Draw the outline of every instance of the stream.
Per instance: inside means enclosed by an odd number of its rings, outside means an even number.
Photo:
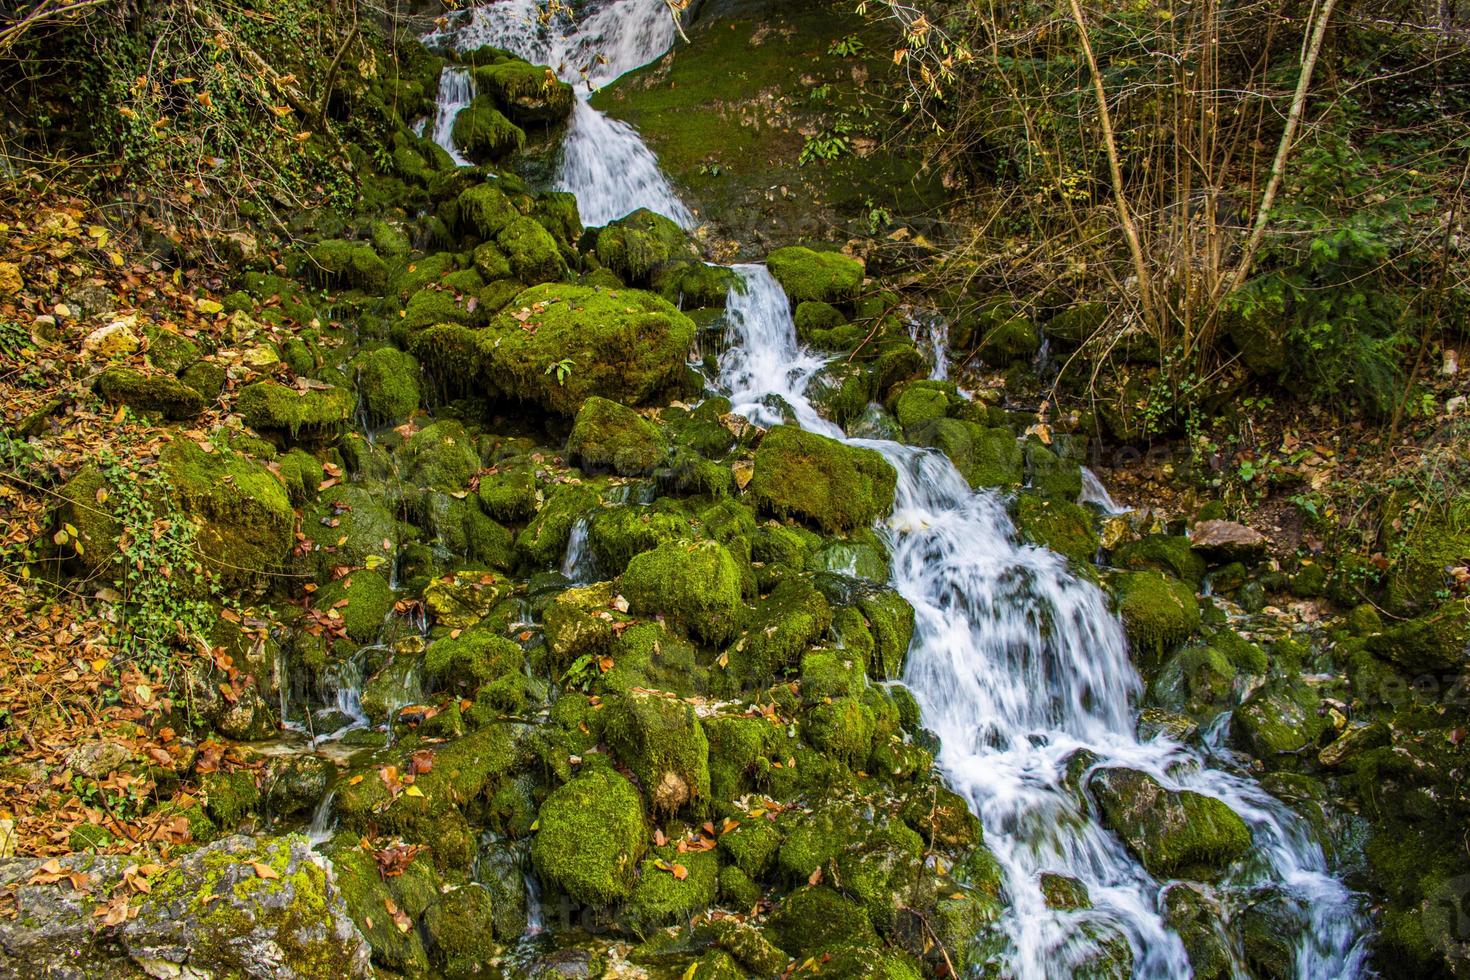
[[[892,584],[916,609],[916,628],[903,679],[920,703],[924,725],[942,740],[938,763],[950,786],[970,803],[1006,876],[1001,975],[1028,980],[1076,975],[1108,941],[1122,937],[1132,949],[1134,977],[1190,977],[1184,944],[1165,919],[1171,889],[1190,888],[1233,913],[1264,901],[1291,919],[1298,937],[1289,974],[1301,978],[1366,976],[1368,921],[1360,898],[1335,879],[1305,822],[1248,777],[1222,746],[1207,755],[1164,736],[1139,739],[1134,708],[1143,685],[1130,660],[1123,628],[1100,587],[1072,572],[1062,556],[1020,542],[999,492],[974,491],[943,454],[894,442],[852,439],[817,412],[805,392],[828,359],[799,345],[787,296],[763,264],[733,266],[740,280],[727,299],[728,349],[720,356],[718,386],[738,412],[761,426],[786,422],[881,453],[899,473],[895,511],[879,529],[892,550]],[[582,95],[571,117],[555,187],[575,194],[587,226],[598,226],[646,206],[689,228],[696,224],[634,129],[599,112],[585,100],[592,91],[665,54],[677,37],[664,0],[619,0],[599,5],[579,23],[538,21],[533,0],[503,0],[461,14],[426,44],[468,50],[489,43],[554,69]],[[1193,791],[1221,800],[1246,821],[1255,839],[1250,855],[1213,886],[1156,880],[1102,823],[1074,780],[1078,764],[1088,769],[1118,765],[1147,773],[1169,789]],[[431,135],[452,154],[452,117],[472,96],[467,75],[446,70]],[[1066,911],[1048,907],[1041,885],[1043,872],[1065,873],[1086,885],[1093,907]],[[935,356],[934,375],[945,377],[943,317],[929,315],[912,327]],[[1117,510],[1102,484],[1089,472],[1082,499],[1105,511]],[[586,526],[580,524],[562,571],[577,580]],[[1231,973],[1248,976],[1237,948]]]

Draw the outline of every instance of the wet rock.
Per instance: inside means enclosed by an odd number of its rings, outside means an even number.
[[[1124,768],[1108,767],[1097,769],[1088,780],[1088,788],[1101,807],[1103,823],[1120,836],[1152,875],[1164,876],[1214,873],[1243,855],[1251,845],[1251,833],[1243,820],[1219,800],[1188,790],[1170,791],[1148,774]]]
[[[330,386],[298,388],[287,387],[272,380],[250,385],[241,390],[237,400],[237,408],[246,423],[262,434],[292,439],[329,439],[336,436],[351,416],[355,403],[354,395],[345,389]]]
[[[658,427],[635,412],[607,399],[594,396],[585,401],[576,417],[567,445],[568,456],[585,470],[593,472],[610,471],[622,476],[647,475],[660,463],[668,451],[667,443]]]
[[[151,889],[137,895],[123,885],[123,873],[138,862],[128,857],[78,856],[59,858],[63,868],[90,876],[89,890],[78,893],[65,878],[54,884],[29,884],[42,862],[38,859],[0,860],[0,884],[14,888],[17,917],[0,919],[0,971],[15,976],[42,975],[79,979],[94,976],[234,976],[266,980],[286,976],[310,978],[370,977],[369,949],[347,914],[332,866],[316,857],[305,838],[254,839],[235,835],[191,852],[175,865],[151,876]],[[114,890],[129,903],[126,921],[110,924],[93,912],[102,908]]]
[[[1213,560],[1226,561],[1246,561],[1258,558],[1265,552],[1269,542],[1260,532],[1239,523],[1215,519],[1198,522],[1191,530],[1190,537],[1192,547]]]
[[[865,271],[861,262],[836,252],[817,252],[799,245],[775,250],[767,256],[767,266],[794,304],[809,301],[832,303],[853,299],[862,284]]]
[[[709,748],[705,733],[692,705],[681,701],[635,691],[608,704],[605,730],[608,743],[638,778],[654,809],[663,814],[671,813],[697,800],[708,798],[710,790]]]
[[[768,431],[756,453],[754,474],[749,489],[762,511],[779,517],[800,517],[830,532],[840,532],[866,526],[892,509],[897,476],[892,466],[874,450],[849,446],[817,434],[784,425]]]
[[[722,644],[734,634],[742,611],[740,571],[729,551],[721,544],[711,541],[697,542],[678,541],[668,543],[633,557],[620,581],[620,587],[636,615],[662,615],[670,625],[713,644]]]
[[[539,829],[532,846],[532,856],[540,876],[581,904],[597,906],[630,896],[635,881],[638,861],[644,851],[646,838],[639,794],[629,781],[610,769],[602,768],[582,774],[549,794],[539,813]]]
[[[1146,671],[1154,666],[1174,648],[1194,634],[1200,624],[1200,609],[1193,589],[1178,580],[1153,572],[1131,572],[1114,576],[1111,583],[1117,597],[1118,609],[1131,645]]]
[[[767,930],[777,945],[800,959],[837,946],[863,946],[876,944],[877,937],[864,909],[827,886],[819,885],[803,887],[789,894],[768,919]]]
[[[1319,713],[1320,699],[1315,691],[1297,676],[1274,679],[1254,692],[1237,708],[1232,717],[1232,732],[1256,758],[1283,761],[1281,757],[1314,752],[1328,723]]]

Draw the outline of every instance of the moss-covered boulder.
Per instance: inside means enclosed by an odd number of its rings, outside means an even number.
[[[373,976],[369,949],[345,908],[340,883],[330,864],[321,862],[304,836],[260,839],[234,835],[195,850],[151,873],[146,890],[132,886],[137,862],[125,857],[76,855],[59,858],[63,873],[60,882],[41,881],[40,858],[13,859],[0,866],[0,883],[13,892],[16,915],[0,919],[0,973],[10,976],[140,976],[140,959],[152,975],[260,976],[263,963],[282,974],[312,980]],[[126,920],[108,925],[92,912],[101,906],[97,895],[131,892]],[[85,892],[74,889],[66,876],[74,873],[89,883]]]
[[[975,488],[1009,488],[1019,486],[1024,479],[1023,450],[1010,429],[1001,426],[987,427],[971,421],[952,418],[938,418],[915,426],[908,436],[912,443],[937,449],[949,457],[961,474]]]
[[[749,491],[763,512],[782,518],[798,517],[830,532],[842,532],[862,527],[888,514],[893,506],[897,475],[892,466],[875,450],[849,446],[832,439],[785,424],[768,431],[757,451]]]
[[[1099,537],[1094,527],[1093,517],[1085,508],[1067,499],[1047,498],[1031,494],[1021,494],[1015,502],[1015,518],[1018,531],[1026,541],[1055,551],[1077,562],[1086,564],[1091,562],[1099,546]]]
[[[392,347],[382,347],[362,355],[357,362],[358,390],[364,412],[368,419],[375,423],[397,423],[407,419],[419,407],[421,399],[420,366],[412,355]]]
[[[1104,824],[1120,836],[1153,876],[1208,875],[1218,871],[1247,852],[1252,844],[1251,832],[1243,820],[1219,800],[1188,790],[1170,791],[1148,774],[1126,768],[1104,767],[1096,770],[1088,780],[1088,788],[1100,806]]]
[[[1321,699],[1314,689],[1298,676],[1275,678],[1258,688],[1238,706],[1231,718],[1232,733],[1253,756],[1280,765],[1289,761],[1289,757],[1299,755],[1313,757],[1330,722],[1320,713]]]
[[[1194,634],[1200,626],[1200,611],[1194,590],[1176,579],[1154,572],[1143,571],[1115,575],[1111,583],[1117,600],[1118,610],[1134,652],[1147,671],[1155,666],[1174,648]]]
[[[682,229],[670,219],[647,209],[639,209],[628,216],[611,223],[599,232],[596,244],[596,253],[599,260],[625,282],[634,285],[651,285],[654,273],[672,264],[685,264],[699,260],[698,252]]]
[[[566,277],[568,271],[566,262],[554,238],[541,224],[531,217],[523,216],[512,219],[497,235],[496,242],[500,252],[505,256],[511,275],[523,285],[536,285],[558,281]]]
[[[365,645],[375,641],[394,605],[394,596],[387,580],[377,572],[364,569],[359,569],[322,587],[312,597],[312,604],[333,622],[341,624],[348,637],[357,643]]]
[[[532,846],[532,858],[540,877],[583,905],[601,906],[626,898],[632,893],[639,861],[647,843],[639,793],[627,779],[606,767],[583,773],[551,793],[539,809],[539,829]]]
[[[388,280],[388,266],[369,243],[333,239],[314,244],[307,252],[308,268],[316,279],[326,285],[361,289],[375,295],[381,295]]]
[[[161,416],[166,419],[179,420],[190,418],[202,412],[206,406],[206,399],[198,390],[171,374],[148,373],[123,365],[111,365],[100,374],[95,383],[98,393],[110,403],[127,406],[141,413]]]
[[[518,59],[507,59],[494,64],[477,67],[473,72],[478,91],[491,97],[505,114],[518,125],[546,125],[563,120],[571,113],[575,99],[572,87],[559,79],[551,68],[533,65]]]
[[[1422,673],[1456,670],[1463,667],[1470,652],[1470,614],[1461,600],[1450,600],[1420,616],[1394,624],[1368,637],[1368,648],[1375,654],[1411,672]]]
[[[878,939],[867,914],[861,906],[823,884],[798,889],[785,898],[769,918],[767,929],[779,947],[800,959],[836,947],[875,945]]]
[[[480,162],[494,162],[519,151],[525,144],[525,132],[497,109],[490,98],[483,96],[476,98],[456,116],[452,131],[453,143],[471,159]]]
[[[708,741],[692,704],[658,695],[634,692],[612,702],[607,709],[605,735],[609,745],[636,775],[653,808],[660,813],[671,813],[688,804],[708,797],[710,790]]]
[[[472,440],[462,424],[454,420],[443,420],[432,424],[415,433],[405,445],[401,460],[401,467],[406,478],[414,485],[460,491],[480,469],[481,462]]]
[[[636,615],[662,616],[669,625],[711,644],[722,645],[734,635],[741,617],[741,572],[729,550],[715,541],[678,540],[633,557],[620,581],[620,588]]]
[[[647,475],[662,461],[668,450],[666,441],[659,427],[632,410],[604,398],[593,396],[586,401],[578,412],[567,445],[568,456],[585,470],[613,472],[623,476]]]
[[[731,658],[756,680],[768,678],[786,668],[795,667],[809,647],[820,639],[833,622],[833,615],[828,601],[807,577],[794,575],[783,578],[759,605],[749,624],[749,630],[737,648],[739,656]]]
[[[680,853],[673,844],[655,850],[654,855],[642,862],[639,878],[626,910],[636,928],[646,931],[655,927],[684,922],[715,903],[719,889],[719,860],[712,852]]]
[[[1182,535],[1150,535],[1141,539],[1122,544],[1112,552],[1110,563],[1117,568],[1132,570],[1149,570],[1171,575],[1195,587],[1202,582],[1206,569],[1205,560],[1192,549],[1190,539]]]
[[[495,182],[487,181],[462,190],[455,202],[460,226],[484,240],[493,240],[513,221],[520,216],[520,211]],[[449,270],[440,264],[443,272]]]
[[[477,338],[490,385],[504,396],[538,404],[561,415],[574,415],[589,396],[597,395],[628,406],[654,404],[674,392],[685,380],[685,358],[694,337],[694,324],[659,296],[634,290],[610,291],[570,285],[546,284],[522,292]]]
[[[853,299],[863,285],[864,269],[861,262],[836,252],[818,252],[801,246],[791,246],[771,252],[766,258],[767,267],[794,303],[810,302],[837,303]]]
[[[335,437],[351,417],[356,401],[352,393],[346,389],[327,385],[310,384],[299,387],[289,387],[273,381],[264,381],[249,385],[240,391],[236,407],[246,424],[263,434],[292,439],[318,439]]]

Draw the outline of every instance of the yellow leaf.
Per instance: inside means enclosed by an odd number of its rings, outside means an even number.
[[[410,797],[422,798],[426,795],[415,785],[409,785],[404,791],[404,795]]]

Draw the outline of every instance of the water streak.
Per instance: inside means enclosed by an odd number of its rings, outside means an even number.
[[[441,71],[432,132],[434,142],[446,151],[457,166],[468,166],[471,162],[462,155],[453,140],[453,129],[456,118],[460,110],[468,106],[474,97],[473,77],[469,69],[463,67],[447,66]]]

